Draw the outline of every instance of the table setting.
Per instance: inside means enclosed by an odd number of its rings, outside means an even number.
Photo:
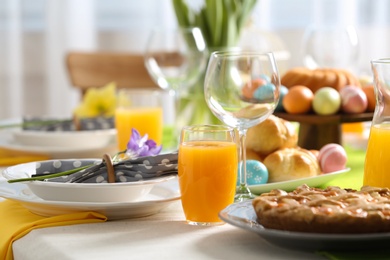
[[[379,136],[385,141],[387,132],[388,108],[386,102],[377,102],[370,130],[374,130],[367,140],[367,149],[336,142],[301,148],[299,125],[277,116],[280,109],[289,114],[285,100],[291,99],[293,82],[284,93],[277,61],[272,52],[247,51],[232,47],[247,16],[239,16],[238,27],[223,43],[209,37],[202,28],[188,26],[190,21],[179,11],[186,7],[182,1],[173,1],[181,28],[174,33],[175,50],[164,45],[156,32],[152,33],[145,57],[145,66],[158,85],[174,97],[176,112],[180,117],[171,125],[164,125],[161,92],[153,90],[117,89],[114,81],[104,86],[87,90],[81,103],[67,119],[36,118],[2,122],[0,128],[0,168],[0,231],[0,259],[144,259],[148,258],[195,259],[387,259],[390,252],[385,246],[390,239],[390,193],[386,175],[386,143],[377,142]],[[346,113],[338,89],[353,83],[360,84],[359,80],[341,82],[336,72],[338,86],[327,92],[336,94],[337,104],[325,94],[320,110],[333,111],[320,114],[313,109],[315,93],[309,88],[314,79],[307,80],[306,112],[320,121],[329,116]],[[377,100],[386,99],[390,61],[383,59],[371,61]],[[254,2],[248,1],[247,12],[253,8]],[[203,88],[197,90],[199,79]],[[213,121],[204,120],[212,114]],[[218,26],[211,26],[214,34]],[[305,138],[310,138],[311,133],[307,132]],[[194,100],[188,97],[195,93]]]

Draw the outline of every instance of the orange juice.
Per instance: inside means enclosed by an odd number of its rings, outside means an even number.
[[[360,122],[356,122],[358,123],[346,123],[342,124],[342,132],[345,133],[350,133],[363,134],[364,130],[364,123]]]
[[[371,128],[368,143],[365,162],[364,172],[364,176],[363,185],[368,185],[378,187],[386,187],[390,188],[390,173],[388,165],[390,161],[390,124],[383,124],[379,125],[373,125]]]
[[[120,151],[125,150],[131,135],[131,129],[134,128],[139,132],[141,136],[148,134],[148,139],[153,139],[159,146],[162,142],[163,126],[163,112],[161,107],[135,107],[133,108],[117,108],[115,112],[115,123],[117,131],[117,135],[118,145]]]
[[[179,147],[178,172],[182,204],[187,221],[204,223],[215,222],[221,222],[218,216],[219,212],[234,201],[236,186],[238,162],[237,147],[236,143],[223,141],[192,141],[181,143]]]

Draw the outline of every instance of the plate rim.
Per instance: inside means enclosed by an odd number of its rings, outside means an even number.
[[[95,135],[101,135],[105,134],[114,136],[117,132],[118,131],[114,128],[111,128],[107,129],[86,130],[75,131],[46,131],[30,130],[12,131],[13,136],[17,135],[27,137],[33,137],[40,136],[38,137],[50,135],[57,138],[59,135],[70,136],[76,134],[81,136],[94,134]]]
[[[295,188],[300,185],[303,184],[308,181],[319,180],[326,179],[326,181],[320,183],[322,184],[329,181],[332,179],[344,174],[345,174],[351,170],[350,166],[345,168],[345,169],[333,172],[327,173],[321,173],[320,175],[309,177],[296,179],[292,180],[277,182],[261,184],[253,185],[248,185],[248,187],[253,193],[257,194],[270,191],[273,189],[285,189],[277,186],[281,186],[288,185],[294,183],[296,183]],[[256,190],[261,190],[260,192],[256,192]]]
[[[26,186],[22,188],[21,191],[28,191],[31,195],[27,195],[24,197],[20,195],[16,194],[6,195],[8,194],[2,195],[0,193],[0,197],[7,199],[15,200],[19,202],[43,205],[63,207],[71,208],[72,207],[79,207],[83,206],[88,207],[104,207],[113,208],[117,207],[142,205],[146,205],[164,202],[179,200],[181,196],[179,192],[174,190],[173,188],[164,187],[160,186],[165,184],[164,183],[158,184],[153,187],[150,193],[151,195],[153,192],[153,190],[158,189],[168,190],[172,193],[172,197],[168,197],[160,199],[146,200],[133,201],[125,202],[93,202],[71,201],[61,201],[45,200],[40,198],[33,193],[26,184],[22,183],[17,184]],[[10,184],[5,181],[0,181],[0,188],[4,182],[6,185],[13,185],[15,184]],[[17,189],[13,189],[16,193],[20,193]],[[172,182],[175,180],[170,180],[167,182]]]

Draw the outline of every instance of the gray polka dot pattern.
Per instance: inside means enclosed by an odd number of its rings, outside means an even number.
[[[70,119],[58,121],[58,119],[50,118],[30,117],[26,117],[22,119],[24,124],[23,127],[24,130],[47,131],[64,131],[87,130],[94,130],[111,129],[115,127],[114,122],[114,117],[104,117],[82,118],[78,119],[77,126],[73,120],[74,119]]]
[[[134,159],[125,160],[114,164],[114,168],[116,177],[116,182],[130,182],[146,180],[165,175],[173,175],[177,174],[178,162],[178,153],[170,153],[168,154],[162,154],[154,156],[141,157]],[[83,166],[91,165],[92,166],[72,174],[65,176],[48,179],[45,181],[56,182],[83,183],[106,183],[108,178],[107,175],[107,169],[105,163],[100,160],[57,160],[53,161],[47,161],[39,163],[36,163],[36,175],[39,175],[51,173],[57,173],[74,169]]]

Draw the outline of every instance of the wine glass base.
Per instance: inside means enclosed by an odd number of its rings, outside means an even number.
[[[247,186],[248,185],[241,185],[237,187],[236,192],[234,199],[234,202],[241,202],[247,200],[254,199],[256,196],[253,194],[251,192]]]
[[[242,202],[242,201],[254,199],[256,196],[251,193],[249,194],[236,194],[234,198],[234,202]]]

